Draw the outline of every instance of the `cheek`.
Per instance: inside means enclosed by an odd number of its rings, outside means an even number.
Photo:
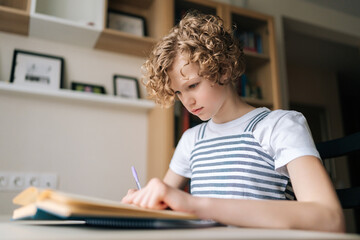
[[[216,115],[218,112],[223,106],[226,100],[227,96],[223,88],[221,89],[217,89],[213,91],[212,92],[210,99],[208,99],[208,106],[211,108],[209,109],[212,113],[212,114]]]
[[[223,87],[216,85],[218,86],[211,87],[209,90],[210,95],[209,93],[209,95],[211,100],[209,101],[214,102],[225,100],[224,99],[226,96],[226,94]]]

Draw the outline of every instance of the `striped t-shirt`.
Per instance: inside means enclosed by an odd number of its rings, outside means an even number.
[[[264,199],[294,199],[289,178],[285,172],[279,170],[283,166],[278,167],[274,156],[269,155],[269,150],[265,150],[259,140],[259,136],[254,136],[255,129],[264,128],[264,130],[271,125],[272,117],[272,112],[265,108],[261,108],[253,111],[244,116],[240,120],[244,120],[242,129],[237,126],[238,132],[230,131],[234,134],[223,134],[211,135],[212,128],[208,128],[211,122],[202,124],[189,131],[184,137],[194,137],[192,145],[187,142],[189,146],[184,148],[184,139],[181,140],[172,160],[170,167],[174,172],[180,175],[191,178],[191,193],[196,196],[223,198],[241,198]],[[305,141],[299,145],[307,146],[308,150],[304,152],[304,155],[313,155],[317,156],[317,152],[311,139],[305,121],[305,126],[300,125],[300,133],[307,132],[308,137],[311,141]],[[298,115],[299,113],[291,112],[292,115]],[[304,117],[300,114],[300,119]],[[187,156],[185,152],[189,152]],[[267,124],[260,124],[270,122]]]

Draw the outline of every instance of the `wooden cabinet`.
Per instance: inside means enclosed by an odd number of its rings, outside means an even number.
[[[153,0],[108,0],[106,3],[104,18],[104,23],[103,30],[96,44],[95,48],[104,50],[129,54],[139,56],[147,56],[149,53],[152,47],[160,37],[164,35],[172,26],[172,21],[168,20],[173,18],[169,10],[173,8],[171,1]],[[107,23],[107,14],[109,10],[123,12],[141,17],[145,19],[145,21],[147,36],[137,36],[124,32],[108,28]]]
[[[19,0],[15,1],[11,0],[0,0],[0,31],[2,31],[24,35],[28,35],[29,23],[30,0]]]
[[[258,87],[260,87],[260,96],[255,94],[255,96],[246,96],[244,100],[255,106],[265,106],[271,109],[277,109],[281,107],[278,78],[278,71],[274,33],[274,23],[273,17],[244,9],[227,6],[226,9],[225,20],[232,26],[236,26],[237,32],[245,32],[255,36],[255,46],[258,37],[262,49],[248,49],[244,48],[246,63],[246,71],[245,73],[250,81]]]
[[[264,106],[274,109],[281,108],[281,99],[274,33],[274,21],[272,17],[267,15],[222,3],[205,0],[80,0],[76,1],[68,0],[20,0],[16,1],[0,0],[0,31],[22,34],[78,45],[87,46],[92,48],[138,56],[146,57],[157,40],[164,36],[188,9],[196,9],[202,12],[218,15],[224,19],[225,25],[229,28],[236,26],[237,31],[250,33],[256,35],[261,45],[260,49],[255,50],[250,48],[244,51],[247,64],[246,75],[253,82],[261,88],[261,95],[245,97],[246,101],[255,106]],[[147,162],[148,177],[162,177],[165,173],[174,150],[174,108],[164,109],[156,107],[149,114],[148,164]],[[140,16],[145,19],[148,35],[144,36],[138,36],[113,29],[107,28],[107,14],[109,10],[114,10]]]

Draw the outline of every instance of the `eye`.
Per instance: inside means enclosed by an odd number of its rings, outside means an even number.
[[[193,84],[192,84],[188,87],[191,89],[195,88],[199,83],[195,83]]]
[[[173,92],[176,94],[174,95],[178,95],[181,94],[181,93],[182,92],[178,91]]]

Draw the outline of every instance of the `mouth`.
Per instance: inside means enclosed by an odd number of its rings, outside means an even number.
[[[204,107],[202,107],[195,109],[191,110],[191,113],[195,115],[199,114],[203,108]]]

